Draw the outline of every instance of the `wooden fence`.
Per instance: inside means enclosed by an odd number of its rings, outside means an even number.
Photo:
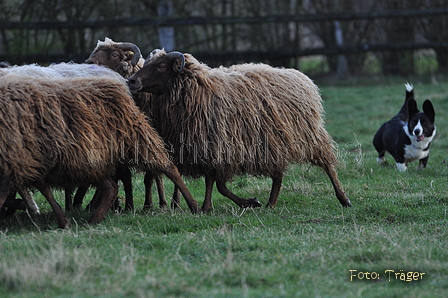
[[[134,19],[127,19],[92,21],[42,22],[0,22],[0,30],[49,30],[72,29],[154,26],[158,27],[165,26],[178,27],[193,26],[237,24],[282,23],[294,22],[299,23],[307,23],[327,21],[338,21],[343,22],[357,20],[391,19],[404,18],[429,18],[439,16],[448,16],[448,7],[446,8],[372,12],[311,14],[282,15],[244,17],[207,17],[203,16],[187,17],[157,17]],[[313,55],[345,55],[363,52],[412,50],[425,49],[438,49],[448,50],[448,40],[433,42],[409,42],[366,44],[328,45],[322,47],[306,48],[298,48],[291,50],[264,50],[232,51],[195,52],[195,56],[206,62],[233,61],[262,61],[268,59],[283,59]],[[46,63],[73,60],[79,62],[84,61],[89,53],[67,53],[17,55],[13,53],[0,53],[0,61],[4,60],[19,64],[23,61],[39,63]]]

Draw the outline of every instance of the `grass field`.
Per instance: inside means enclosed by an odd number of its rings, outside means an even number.
[[[44,214],[32,220],[23,212],[0,225],[0,297],[446,297],[448,292],[448,235],[447,230],[448,188],[447,177],[448,117],[448,83],[412,81],[420,108],[425,98],[432,100],[436,110],[437,137],[432,144],[427,170],[415,171],[417,163],[411,164],[407,172],[398,173],[392,158],[388,155],[388,166],[376,165],[376,154],[371,143],[374,134],[381,124],[396,114],[404,100],[405,91],[402,78],[365,83],[349,82],[339,86],[320,84],[325,103],[327,128],[338,144],[341,164],[338,168],[340,178],[353,204],[352,208],[342,208],[334,194],[329,180],[319,168],[294,165],[289,168],[276,209],[241,209],[214,191],[214,209],[210,214],[192,215],[182,201],[182,210],[174,211],[155,209],[148,212],[141,211],[143,203],[142,176],[135,176],[135,193],[137,210],[133,213],[117,214],[110,212],[101,225],[91,226],[86,223],[90,214],[83,212],[68,214],[72,218],[70,230],[60,230],[45,200],[36,193],[38,203]],[[228,186],[243,197],[256,197],[265,205],[269,194],[270,180],[250,177],[237,177]],[[187,186],[201,203],[204,192],[203,180],[187,180]],[[172,192],[172,183],[166,182],[167,196]],[[57,192],[61,202],[64,194]]]

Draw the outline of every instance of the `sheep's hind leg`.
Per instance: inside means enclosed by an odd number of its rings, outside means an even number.
[[[160,208],[164,208],[168,206],[168,204],[165,198],[164,188],[163,177],[161,174],[157,174],[155,177],[156,184],[158,196],[159,198],[159,206]]]
[[[96,224],[101,222],[108,210],[110,210],[115,200],[118,193],[118,187],[116,183],[109,177],[104,179],[97,184],[97,191],[96,195],[98,195],[97,200],[99,200],[98,207],[96,208],[89,221],[90,224]]]
[[[144,178],[145,192],[144,210],[152,209],[153,205],[152,198],[152,190],[154,179],[154,173],[150,171],[147,171],[145,174]]]
[[[251,207],[259,207],[261,206],[260,202],[256,199],[255,198],[245,199],[239,197],[234,194],[226,187],[225,182],[218,179],[216,181],[217,188],[220,193],[224,196],[227,197],[233,201],[239,206],[244,208]]]
[[[122,181],[123,186],[125,194],[125,211],[133,211],[134,209],[133,196],[132,175],[131,171],[128,166],[123,165],[119,165],[116,169],[115,177],[114,181],[118,186],[118,180]]]
[[[65,214],[60,206],[56,201],[52,193],[50,188],[45,184],[43,183],[38,183],[40,184],[36,186],[42,194],[47,200],[51,206],[56,217],[58,222],[59,228],[63,229],[67,227],[68,223],[68,220]]]
[[[343,190],[337,175],[337,173],[335,169],[332,164],[322,164],[321,166],[327,174],[329,177],[333,185],[336,195],[336,196],[342,205],[346,207],[350,207],[351,205],[350,199],[348,198]]]
[[[272,186],[270,195],[268,203],[266,206],[269,207],[275,207],[276,205],[282,183],[283,178],[283,174],[278,175],[280,176],[272,176]]]
[[[180,207],[180,192],[178,188],[176,187],[175,186],[173,193],[171,204],[171,209],[175,209],[179,207]]]
[[[83,200],[90,186],[90,184],[81,184],[83,185],[79,185],[73,200],[73,208],[79,210],[81,210]]]

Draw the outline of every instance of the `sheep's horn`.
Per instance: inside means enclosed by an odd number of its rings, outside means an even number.
[[[122,43],[117,44],[118,48],[122,49],[123,50],[128,50],[133,52],[134,54],[134,56],[131,62],[132,66],[135,66],[138,62],[141,57],[141,52],[138,46],[132,43],[126,42]]]
[[[180,67],[179,68],[178,74],[181,74],[185,65],[185,58],[184,54],[181,53],[177,51],[174,51],[167,54],[168,58],[169,57],[180,59],[181,63]]]
[[[148,63],[157,52],[161,50],[160,49],[156,49],[152,51],[147,57],[144,62],[144,66]]]

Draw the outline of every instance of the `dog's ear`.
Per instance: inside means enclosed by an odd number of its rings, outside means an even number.
[[[423,104],[423,110],[426,115],[430,118],[431,122],[433,122],[434,124],[435,118],[435,111],[432,104],[430,100],[427,99]]]
[[[417,104],[414,98],[410,98],[407,100],[408,112],[408,116],[410,120],[414,115],[418,113],[419,111],[417,107]]]

